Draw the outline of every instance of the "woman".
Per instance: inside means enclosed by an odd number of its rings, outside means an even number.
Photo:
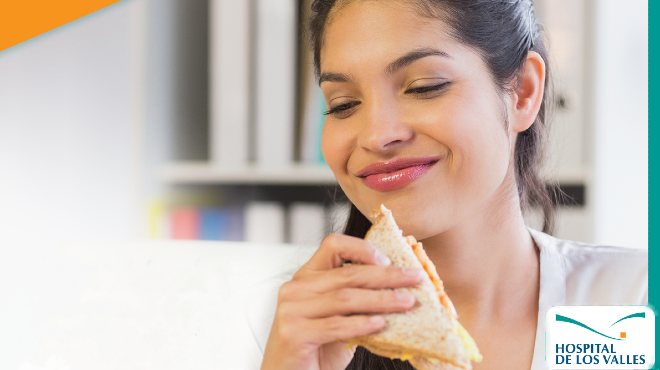
[[[353,206],[345,234],[327,236],[311,259],[280,289],[276,314],[264,355],[262,369],[411,369],[408,363],[381,358],[362,349],[349,347],[341,341],[383,330],[382,314],[409,310],[414,304],[413,297],[397,295],[386,289],[414,285],[419,281],[419,271],[402,271],[388,266],[388,261],[361,239],[370,225],[366,216],[381,203],[391,209],[403,231],[422,241],[459,313],[461,321],[476,340],[485,359],[475,369],[518,369],[543,368],[544,313],[553,305],[588,304],[646,304],[646,254],[618,248],[588,246],[560,240],[526,227],[521,210],[534,206],[544,210],[544,232],[551,232],[553,212],[551,199],[539,175],[543,140],[546,130],[547,89],[549,77],[546,54],[529,0],[412,0],[408,1],[316,0],[311,28],[316,67],[328,110],[323,132],[323,155]],[[360,263],[340,267],[347,260]],[[625,277],[611,277],[624,270]]]

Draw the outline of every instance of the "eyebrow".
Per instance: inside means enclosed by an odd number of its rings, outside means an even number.
[[[394,73],[402,68],[407,66],[416,61],[422,58],[430,56],[439,56],[451,59],[453,58],[447,53],[443,51],[430,48],[420,48],[409,52],[402,56],[398,58],[387,66],[385,70],[388,75],[394,74]]]
[[[329,72],[325,72],[320,74],[319,81],[319,85],[324,82],[347,82],[351,80],[351,79],[348,75],[340,73]]]
[[[385,69],[386,74],[390,75],[420,59],[430,56],[438,56],[451,59],[453,58],[447,53],[440,50],[429,48],[419,48],[411,51],[391,62]],[[347,82],[352,79],[347,75],[342,73],[328,72],[323,72],[319,78],[319,85],[324,82]]]

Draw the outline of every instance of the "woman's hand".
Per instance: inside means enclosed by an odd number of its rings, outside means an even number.
[[[385,328],[385,321],[379,314],[404,311],[413,307],[415,300],[412,295],[383,289],[415,286],[421,279],[422,270],[404,270],[390,266],[390,261],[363,239],[339,234],[330,234],[322,242],[316,253],[294,275],[290,281],[282,285],[279,292],[277,309],[262,362],[261,370],[344,370],[354,356],[355,348],[341,341],[377,332]],[[344,265],[349,260],[352,264]]]

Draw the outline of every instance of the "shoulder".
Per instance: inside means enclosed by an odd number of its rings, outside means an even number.
[[[625,270],[629,273],[635,271],[641,271],[646,272],[648,265],[648,255],[647,250],[631,248],[606,245],[600,245],[562,239],[560,239],[530,228],[530,232],[540,249],[542,253],[548,253],[560,255],[563,259],[568,269],[573,270],[583,268],[592,268]]]
[[[646,250],[604,245],[599,245],[556,238],[536,230],[530,229],[531,234],[540,250],[541,254],[559,261],[555,266],[561,270],[556,272],[565,278],[566,304],[608,305],[629,304],[647,305],[648,269],[648,254]]]

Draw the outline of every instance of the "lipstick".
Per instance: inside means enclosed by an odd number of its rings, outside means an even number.
[[[369,188],[382,192],[391,191],[403,188],[416,180],[425,174],[434,165],[441,159],[438,157],[421,157],[417,158],[404,158],[391,161],[375,163],[364,168],[360,171],[357,174]]]

